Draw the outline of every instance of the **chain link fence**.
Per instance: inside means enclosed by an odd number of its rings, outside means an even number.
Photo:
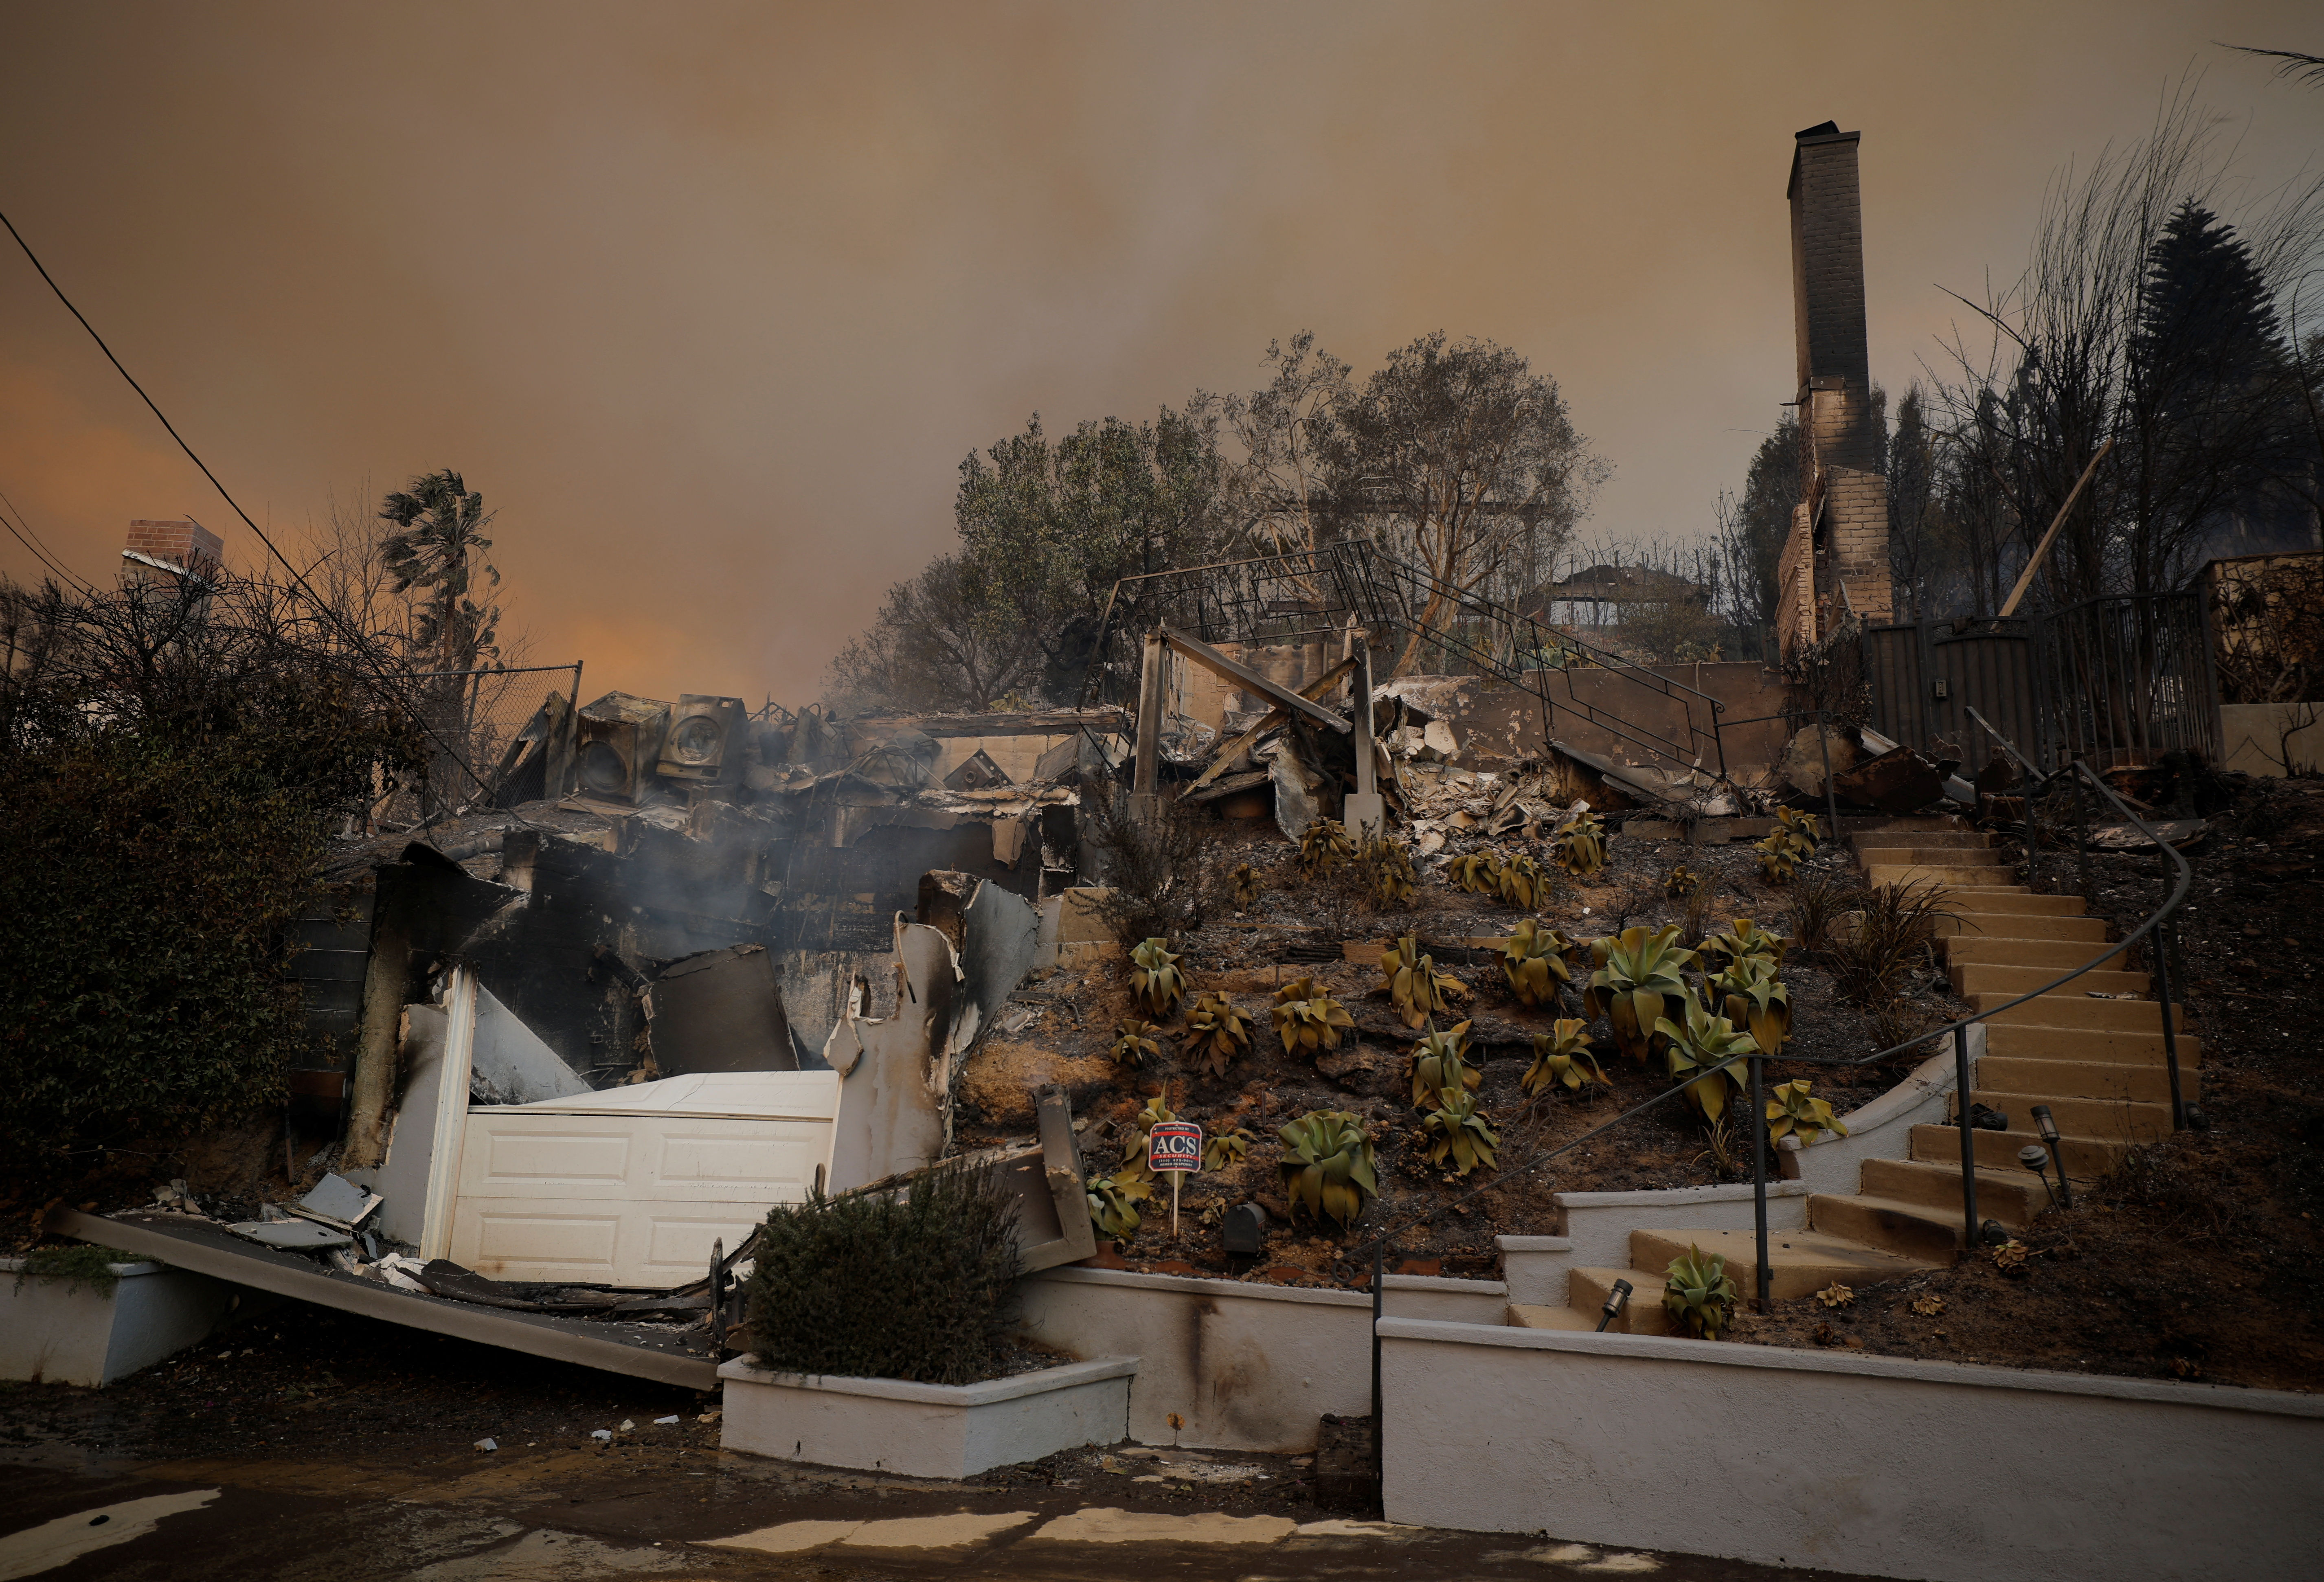
[[[411,673],[384,678],[408,686],[411,706],[427,739],[427,759],[418,783],[388,792],[374,815],[380,819],[416,823],[488,804],[531,741],[527,731],[555,694],[578,709],[582,662],[567,665]]]

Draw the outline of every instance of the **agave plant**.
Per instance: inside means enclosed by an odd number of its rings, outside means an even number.
[[[1156,1016],[1168,1016],[1183,1000],[1187,988],[1185,977],[1178,965],[1180,956],[1170,952],[1165,938],[1148,937],[1131,952],[1131,988],[1134,1000]]]
[[[1618,1051],[1635,1061],[1645,1061],[1652,1051],[1657,1022],[1669,1008],[1690,996],[1680,972],[1695,960],[1695,953],[1677,944],[1678,927],[1670,924],[1654,932],[1638,925],[1593,942],[1590,949],[1595,969],[1582,998],[1586,1016],[1607,1016]]]
[[[1707,1120],[1716,1124],[1725,1113],[1729,1088],[1739,1090],[1748,1086],[1747,1063],[1739,1061],[1714,1072],[1711,1069],[1732,1056],[1751,1054],[1758,1048],[1748,1033],[1737,1030],[1727,1018],[1711,1015],[1690,993],[1683,1002],[1683,1019],[1676,1022],[1666,1016],[1658,1019],[1655,1028],[1666,1041],[1665,1051],[1669,1074],[1674,1081],[1687,1081],[1686,1098]]]
[[[1803,859],[1812,856],[1820,844],[1821,832],[1817,815],[1803,810],[1783,807],[1776,810],[1777,825],[1771,834],[1783,837],[1788,847]]]
[[[1729,1020],[1747,1027],[1763,1053],[1776,1054],[1791,1035],[1792,1013],[1788,989],[1777,975],[1775,961],[1764,956],[1732,957],[1724,970],[1706,980],[1705,1004],[1718,1007]]]
[[[1149,1200],[1153,1191],[1149,1182],[1144,1178],[1120,1175],[1092,1177],[1085,1185],[1086,1204],[1094,1228],[1104,1238],[1122,1241],[1134,1234],[1142,1221],[1134,1203]]]
[[[1665,895],[1672,898],[1685,898],[1702,888],[1703,881],[1702,876],[1682,863],[1673,867],[1664,878]]]
[[[1499,898],[1506,904],[1526,911],[1536,910],[1544,891],[1544,874],[1538,863],[1530,855],[1517,854],[1500,865],[1498,875]]]
[[[1704,1254],[1697,1245],[1691,1244],[1689,1252],[1669,1264],[1663,1303],[1686,1335],[1716,1340],[1729,1328],[1738,1294],[1734,1281],[1727,1275],[1724,1256]]]
[[[1451,1159],[1455,1175],[1464,1176],[1479,1166],[1496,1169],[1499,1139],[1484,1113],[1478,1109],[1476,1097],[1462,1088],[1442,1089],[1435,1096],[1437,1102],[1425,1112],[1423,1126],[1429,1136],[1428,1157],[1431,1164],[1441,1164]]]
[[[1464,1021],[1441,1033],[1433,1029],[1415,1045],[1411,1067],[1413,1101],[1416,1108],[1426,1103],[1431,1096],[1444,1089],[1474,1090],[1481,1081],[1480,1073],[1466,1062],[1468,1023]]]
[[[1300,839],[1302,868],[1312,877],[1327,877],[1344,860],[1355,854],[1355,848],[1343,825],[1337,820],[1320,817],[1310,823]]]
[[[1749,918],[1736,918],[1729,932],[1709,936],[1704,942],[1704,951],[1722,955],[1731,961],[1748,956],[1762,956],[1780,967],[1789,947],[1789,942],[1784,936],[1760,929]]]
[[[1799,856],[1778,832],[1754,844],[1763,878],[1771,885],[1787,884],[1797,870]]]
[[[1326,992],[1316,992],[1311,979],[1304,978],[1277,992],[1277,1003],[1272,1009],[1272,1024],[1286,1053],[1314,1055],[1319,1050],[1338,1048],[1341,1029],[1352,1029],[1354,1018]]]
[[[1499,894],[1502,858],[1499,852],[1489,850],[1460,856],[1452,862],[1451,870],[1454,882],[1462,891],[1492,895]]]
[[[1112,1047],[1112,1057],[1116,1062],[1141,1068],[1150,1060],[1157,1059],[1161,1053],[1157,1038],[1160,1028],[1140,1017],[1131,1016],[1120,1019],[1117,1025],[1117,1038]]]
[[[1435,970],[1432,957],[1421,953],[1415,935],[1401,936],[1381,956],[1380,966],[1388,990],[1398,1014],[1408,1027],[1419,1028],[1434,1013],[1447,1009],[1451,1000],[1466,997],[1470,990],[1458,980]]]
[[[1260,888],[1257,872],[1253,865],[1247,862],[1236,866],[1231,871],[1233,904],[1238,913],[1256,910],[1260,898]]]
[[[1206,991],[1187,1013],[1186,1026],[1192,1049],[1199,1066],[1213,1077],[1223,1076],[1232,1060],[1248,1048],[1250,1039],[1249,1017],[1222,995]]]
[[[1303,1206],[1320,1218],[1330,1218],[1344,1227],[1360,1212],[1365,1199],[1378,1194],[1373,1145],[1360,1118],[1345,1111],[1318,1111],[1303,1116],[1278,1129],[1284,1151],[1278,1165],[1285,1192],[1296,1214]]]
[[[1562,869],[1578,878],[1587,878],[1603,868],[1607,860],[1605,830],[1594,812],[1585,809],[1556,831],[1553,846],[1553,859]]]
[[[1804,1145],[1814,1140],[1815,1134],[1827,1132],[1839,1136],[1849,1136],[1849,1127],[1836,1117],[1829,1101],[1810,1095],[1810,1081],[1802,1079],[1775,1086],[1765,1108],[1771,1140],[1796,1134]]]
[[[1563,986],[1572,981],[1566,958],[1572,944],[1554,930],[1543,930],[1536,919],[1528,917],[1522,920],[1503,944],[1503,967],[1510,987],[1522,1005],[1532,1007],[1556,1004]]]
[[[1249,1133],[1240,1128],[1213,1134],[1205,1140],[1204,1163],[1206,1171],[1214,1172],[1229,1168],[1241,1162],[1252,1139]]]
[[[1591,1083],[1605,1085],[1609,1080],[1591,1051],[1586,1022],[1579,1019],[1559,1019],[1552,1034],[1533,1035],[1535,1059],[1520,1081],[1525,1092],[1537,1097],[1560,1085],[1576,1093]]]
[[[1384,836],[1368,839],[1362,847],[1361,860],[1370,876],[1374,901],[1381,910],[1402,909],[1411,906],[1417,894],[1417,877],[1407,849],[1402,842]]]
[[[1115,1179],[1146,1180],[1153,1174],[1148,1163],[1148,1140],[1152,1127],[1157,1124],[1179,1119],[1177,1113],[1169,1108],[1164,1096],[1157,1095],[1152,1098],[1132,1120],[1122,1138],[1122,1159]]]

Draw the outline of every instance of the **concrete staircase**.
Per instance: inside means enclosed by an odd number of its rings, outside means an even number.
[[[2022,1229],[2050,1205],[2049,1188],[2017,1162],[2020,1149],[2043,1143],[2031,1108],[2046,1103],[2060,1130],[2065,1167],[2079,1184],[2104,1174],[2128,1147],[2170,1132],[2169,1087],[2159,1006],[2144,998],[2148,976],[2108,965],[1987,1022],[1969,1100],[2007,1116],[2008,1130],[1973,1132],[1979,1217]],[[1952,986],[1978,1010],[1987,1011],[2092,959],[2107,943],[2105,922],[2087,915],[2081,897],[2035,895],[2018,884],[1987,835],[1931,822],[1931,828],[1894,827],[1852,839],[1872,885],[1939,884],[1952,916],[1939,923]],[[1812,1193],[1807,1200],[1807,1229],[1771,1233],[1773,1293],[1779,1298],[1803,1296],[1831,1284],[1865,1285],[1955,1262],[1966,1245],[1957,1125],[1912,1127],[1906,1158],[1865,1160],[1855,1194]],[[1729,1273],[1748,1296],[1757,1255],[1749,1231],[1678,1229],[1633,1232],[1628,1269],[1573,1268],[1565,1308],[1512,1304],[1508,1322],[1526,1329],[1595,1329],[1614,1281],[1628,1279],[1634,1294],[1609,1332],[1667,1334],[1668,1316],[1660,1301],[1668,1264],[1692,1246],[1727,1256]],[[2177,1041],[2184,1099],[2199,1096],[2200,1042],[2181,1032]]]

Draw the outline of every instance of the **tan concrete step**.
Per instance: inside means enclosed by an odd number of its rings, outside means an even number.
[[[2074,962],[2061,966],[2024,966],[1973,961],[1953,963],[1949,970],[1954,991],[1965,998],[1983,993],[2023,994],[2043,987],[2061,977]],[[2151,985],[2148,973],[2101,968],[2089,971],[2073,980],[2070,988],[2085,992],[2146,994]]]
[[[1877,848],[1859,854],[1867,866],[1890,867],[1913,867],[1988,870],[1982,882],[1988,884],[2011,882],[1993,877],[2009,867],[2000,851],[1978,848],[1899,847]]]
[[[2024,991],[1982,990],[1967,996],[1975,1011],[1993,1014],[1987,1023],[1988,1030],[2004,1026],[2116,1031],[2153,1034],[2160,1052],[2162,1022],[2160,1003],[2146,998],[2128,999],[2092,997],[2083,990],[2088,977],[2061,991],[2042,995],[2007,1010],[1998,1010]],[[2183,1028],[2186,1021],[2184,1005],[2173,1003],[2173,1026]]]
[[[1950,915],[1939,916],[1934,928],[1940,937],[2065,941],[2106,943],[2108,931],[2105,920],[2092,917],[1978,910],[1954,906]]]
[[[2140,1029],[2041,1025],[2017,1021],[2015,1010],[1986,1023],[1986,1053],[1988,1057],[2086,1062],[2163,1068],[2167,1059],[2160,1014],[2152,1016],[2150,1027]],[[2181,1031],[2175,1036],[2178,1059],[2183,1072],[2197,1069],[2202,1062],[2202,1042],[2196,1035]],[[2042,997],[2021,1008],[2025,1011],[2048,1012],[2055,997]],[[2157,1002],[2098,1002],[2094,1004],[2147,1005],[2159,1013]],[[2070,1013],[2059,1012],[2056,1019],[2062,1024]]]
[[[2030,1145],[2044,1145],[2028,1114],[2012,1113],[2013,1126],[2024,1127],[2004,1132],[1974,1130],[1975,1160],[1979,1168],[2003,1171],[2024,1169],[2018,1162],[2019,1150]],[[2128,1145],[2117,1141],[2068,1136],[2061,1138],[2061,1149],[2068,1173],[2077,1181],[2098,1179],[2108,1173]],[[1950,1126],[1923,1125],[1913,1127],[1909,1135],[1910,1159],[1939,1164],[1951,1163],[1957,1169],[1960,1156],[1959,1130]]]
[[[1875,887],[1893,885],[1934,885],[1951,889],[1978,890],[2015,888],[2000,878],[2011,870],[2004,868],[1969,864],[1942,866],[1922,863],[1904,864],[1876,863],[1866,866],[1867,882]]]
[[[1586,1314],[1570,1307],[1555,1308],[1533,1304],[1509,1304],[1507,1310],[1506,1323],[1508,1327],[1539,1329],[1594,1331],[1597,1326],[1598,1317],[1595,1313]]]
[[[1904,1256],[1819,1230],[1771,1231],[1769,1247],[1773,1296],[1781,1300],[1806,1296],[1834,1283],[1855,1286],[1903,1277],[1922,1269],[1949,1265],[1952,1259]],[[1696,1245],[1705,1253],[1725,1255],[1728,1273],[1746,1297],[1754,1294],[1757,1252],[1752,1230],[1680,1229],[1633,1231],[1631,1240],[1633,1263],[1662,1268]]]
[[[2047,916],[2081,916],[2088,911],[2084,899],[2079,896],[2034,893],[2022,887],[1984,887],[1953,892],[1945,902],[1949,910],[1966,915],[2012,914]]]
[[[1994,936],[1990,934],[1956,934],[1944,938],[1945,955],[1948,962],[1976,962],[2031,967],[2053,967],[2061,970],[2087,963],[2107,948],[2105,941],[2047,940]],[[2124,957],[2118,953],[2103,970],[2115,970]]]
[[[2055,1094],[2062,1098],[2167,1104],[2170,1093],[2169,1072],[2159,1057],[2151,1064],[2031,1059],[1987,1055],[1977,1062],[1977,1081],[2004,1091]],[[2181,1079],[2183,1100],[2194,1103],[2200,1099],[2200,1072],[2181,1062]]]
[[[1633,1269],[1575,1267],[1569,1272],[1568,1311],[1589,1315],[1588,1328],[1594,1329],[1616,1279],[1628,1280],[1635,1288],[1622,1313],[1609,1325],[1607,1333],[1671,1334],[1671,1318],[1662,1301],[1668,1277],[1666,1273]],[[1662,1267],[1666,1271],[1668,1259],[1664,1259]]]
[[[2078,1136],[2132,1142],[2153,1142],[2169,1134],[2173,1127],[2167,1099],[2160,1103],[2053,1096],[2046,1090],[2031,1092],[1987,1090],[1990,1076],[1980,1067],[1971,1100],[2010,1117],[2012,1127],[2038,1134],[2038,1127],[2030,1111],[2035,1104],[2046,1105],[2061,1133]]]
[[[1858,853],[1877,849],[1900,848],[1924,849],[1930,848],[1981,849],[1992,847],[1992,837],[1983,831],[1950,829],[1900,829],[1859,833],[1850,836],[1850,842]]]
[[[1960,1172],[1957,1154],[1948,1162],[1881,1159],[1865,1160],[1859,1173],[1859,1191],[1877,1198],[1901,1201],[1960,1216],[1961,1208]],[[1977,1169],[1979,1214],[2015,1228],[2024,1228],[2050,1206],[2050,1194],[2039,1182],[2014,1163],[2007,1170]]]
[[[1812,1194],[1808,1200],[1808,1219],[1812,1228],[1902,1256],[1939,1263],[1955,1259],[1965,1241],[1963,1221],[1957,1203],[1950,1213],[1941,1207],[1867,1195]]]

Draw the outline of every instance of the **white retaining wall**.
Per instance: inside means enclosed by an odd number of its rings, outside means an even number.
[[[1390,1522],[1485,1531],[1545,1531],[1561,1540],[1941,1582],[2107,1582],[2317,1575],[2324,1536],[2324,1397],[1657,1338],[1534,1330],[1391,1319],[1381,1323],[1386,1418],[1384,1513]]]
[[[1129,1436],[1139,1442],[1199,1448],[1298,1452],[1314,1449],[1322,1414],[1367,1415],[1370,1409],[1370,1295],[1362,1292],[1332,1291],[1069,1266],[1044,1272],[1023,1283],[1024,1326],[1037,1339],[1080,1357],[1131,1356],[1140,1359],[1130,1394]],[[1502,1283],[1389,1274],[1383,1283],[1387,1312],[1482,1323],[1502,1323],[1508,1298]]]
[[[212,1278],[146,1261],[112,1264],[116,1283],[107,1294],[61,1276],[22,1276],[23,1259],[0,1259],[0,1378],[102,1387],[205,1338],[235,1304],[237,1288]]]

